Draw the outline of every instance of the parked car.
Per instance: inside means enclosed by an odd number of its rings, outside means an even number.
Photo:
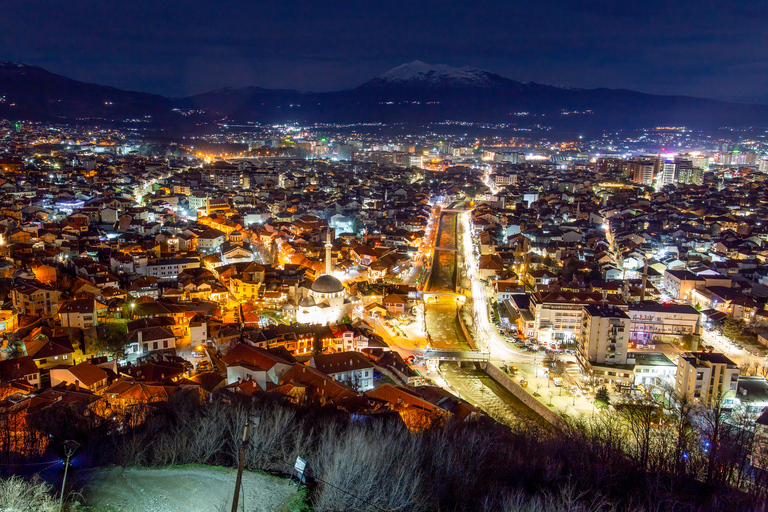
[[[210,362],[206,360],[199,362],[196,367],[197,371],[199,372],[212,370],[212,366]]]

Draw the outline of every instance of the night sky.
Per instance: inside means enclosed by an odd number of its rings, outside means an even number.
[[[3,0],[0,4],[0,59],[34,64],[71,78],[129,89],[179,96],[230,86],[258,85],[263,87],[323,91],[353,87],[397,65],[417,59],[432,63],[480,67],[516,80],[580,87],[627,88],[651,93],[678,94],[768,102],[768,10],[765,0],[637,1],[606,0],[470,1],[310,1],[92,0]]]

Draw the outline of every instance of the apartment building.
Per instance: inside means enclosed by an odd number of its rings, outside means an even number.
[[[698,286],[703,286],[706,281],[702,278],[697,276],[691,272],[686,270],[665,270],[663,283],[666,291],[673,299],[687,301],[691,299],[691,295],[694,289]]]
[[[630,328],[631,320],[623,309],[603,303],[604,304],[583,306],[581,332],[578,345],[577,357],[582,367],[596,378],[605,381],[615,381],[631,385],[633,378],[632,367],[627,365]]]
[[[580,339],[582,328],[582,311],[585,306],[599,305],[605,300],[605,304],[626,310],[626,305],[617,295],[608,295],[604,298],[602,293],[567,292],[560,291],[556,292],[537,292],[530,295],[529,309],[534,319],[533,335],[542,343],[559,344]]]
[[[25,283],[11,290],[11,295],[13,306],[22,314],[40,317],[49,317],[57,314],[61,292],[50,286],[36,281],[26,281]]]
[[[675,388],[678,394],[685,395],[710,407],[716,404],[718,400],[725,399],[735,394],[738,386],[739,372],[738,365],[722,353],[706,352],[693,352],[679,356],[676,377]]]

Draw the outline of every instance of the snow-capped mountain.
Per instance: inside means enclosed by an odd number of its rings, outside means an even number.
[[[430,64],[417,60],[396,67],[369,81],[362,87],[384,87],[388,86],[425,87],[492,87],[515,82],[496,74],[477,68],[467,66],[458,68],[442,64]]]
[[[714,129],[724,126],[764,126],[768,115],[768,106],[739,104],[681,96],[660,96],[616,89],[573,89],[512,80],[477,68],[427,64],[419,60],[399,66],[355,88],[332,92],[316,93],[246,87],[221,89],[184,98],[170,98],[81,82],[51,73],[41,68],[3,60],[0,64],[0,119],[20,119],[124,126],[141,121],[143,127],[162,129],[164,136],[174,132],[184,134],[214,126],[224,118],[232,122],[273,122],[298,121],[313,123],[410,123],[418,125],[449,120],[485,123],[500,123],[525,129],[600,133],[612,129],[633,129],[651,126],[688,126],[693,128]]]

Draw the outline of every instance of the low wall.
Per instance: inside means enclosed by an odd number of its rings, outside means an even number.
[[[459,325],[460,325],[466,339],[471,349],[476,350],[478,349],[476,344],[473,339],[468,329],[465,324],[462,313],[460,310],[457,315]]]
[[[481,366],[487,374],[525,404],[555,427],[561,430],[565,430],[568,427],[565,421],[548,407],[540,402],[514,381],[501,370],[489,362],[482,362]]]

